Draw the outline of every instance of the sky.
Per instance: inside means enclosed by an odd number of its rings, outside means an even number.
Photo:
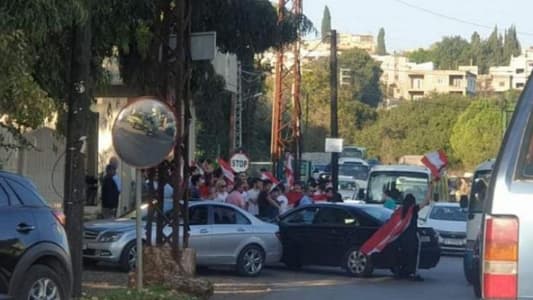
[[[425,48],[438,41],[445,36],[459,35],[469,40],[472,33],[476,31],[484,38],[488,37],[496,25],[502,31],[512,25],[516,26],[519,39],[523,48],[533,46],[533,26],[531,26],[531,15],[533,11],[533,0],[448,0],[444,1],[428,0],[303,0],[304,14],[313,21],[315,28],[320,31],[322,17],[325,4],[329,7],[332,18],[332,29],[345,33],[377,35],[380,27],[385,28],[386,46],[388,52]]]

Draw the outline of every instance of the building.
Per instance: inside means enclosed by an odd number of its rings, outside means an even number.
[[[341,52],[348,49],[359,48],[364,50],[371,54],[375,52],[376,45],[375,40],[373,35],[338,33],[337,46],[338,51]],[[303,40],[301,46],[301,64],[304,65],[315,60],[322,58],[326,58],[330,56],[330,46],[328,41],[323,41],[320,39],[313,39],[311,40]],[[263,54],[262,61],[264,63],[269,63],[273,66],[276,61],[276,53],[273,51],[269,51]],[[284,55],[285,64],[289,66],[293,64],[294,60],[294,56],[290,48],[288,48]]]
[[[428,62],[419,64],[410,62],[407,57],[396,55],[379,56],[375,55],[373,57],[376,61],[381,62],[381,67],[383,71],[381,79],[386,88],[385,91],[386,98],[391,99],[405,99],[412,100],[421,98],[429,95],[433,93],[448,94],[475,95],[476,91],[477,66],[460,66],[458,70],[435,70],[432,62]]]
[[[520,90],[524,88],[527,81],[533,69],[533,48],[529,48],[524,50],[522,54],[516,57],[512,57],[508,66],[498,66],[490,67],[487,87],[490,91],[499,92],[505,91],[511,89],[516,89]]]

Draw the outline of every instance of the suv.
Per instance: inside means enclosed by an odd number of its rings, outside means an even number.
[[[0,298],[27,299],[69,299],[72,287],[72,272],[71,259],[66,234],[63,226],[65,219],[63,214],[50,208],[37,191],[34,185],[28,180],[20,176],[0,171]]]

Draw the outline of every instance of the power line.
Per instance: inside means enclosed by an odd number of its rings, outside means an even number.
[[[463,19],[448,15],[431,10],[428,9],[423,7],[418,6],[402,0],[394,0],[394,1],[402,4],[411,8],[442,18],[469,25],[487,29],[492,29],[495,27]],[[528,36],[533,36],[533,33],[520,31],[517,31],[517,34]]]

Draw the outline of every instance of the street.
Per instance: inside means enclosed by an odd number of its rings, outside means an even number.
[[[438,266],[434,269],[420,271],[425,282],[415,282],[393,279],[387,270],[379,270],[375,272],[373,277],[364,279],[347,277],[342,270],[331,268],[323,268],[309,267],[297,272],[288,270],[281,266],[271,267],[264,270],[259,277],[251,278],[241,277],[229,270],[199,269],[198,277],[207,279],[215,284],[215,294],[212,300],[249,300],[261,300],[274,299],[278,300],[301,299],[333,299],[338,300],[359,298],[360,299],[407,299],[411,300],[424,299],[438,300],[443,299],[475,299],[471,286],[467,285],[462,272],[462,257],[442,257]],[[84,290],[95,291],[127,285],[127,274],[118,272],[115,268],[98,266],[84,273]]]

